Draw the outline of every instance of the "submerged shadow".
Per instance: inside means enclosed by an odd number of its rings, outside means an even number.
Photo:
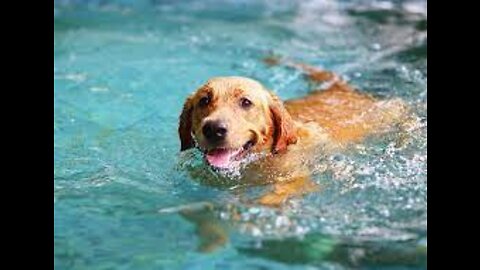
[[[327,262],[334,263],[350,267],[379,267],[396,266],[400,265],[413,268],[426,269],[426,247],[419,247],[416,241],[394,242],[354,242],[340,241],[326,235],[318,234],[310,234],[301,239],[297,238],[293,238],[278,240],[265,240],[261,241],[260,247],[253,247],[259,245],[252,245],[252,247],[238,247],[238,251],[249,256],[258,257],[293,265],[298,264],[319,265]]]

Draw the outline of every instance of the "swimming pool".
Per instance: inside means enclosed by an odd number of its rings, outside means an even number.
[[[426,14],[424,1],[249,1],[126,1],[55,1],[54,18],[54,260],[56,269],[346,269],[354,267],[365,269],[426,269],[427,166],[427,119]],[[315,179],[324,187],[321,191],[291,201],[282,211],[242,205],[230,189],[213,188],[194,181],[184,170],[186,156],[194,153],[180,154],[177,133],[178,116],[186,96],[211,76],[240,75],[258,79],[284,99],[305,95],[311,89],[299,72],[287,68],[266,66],[260,59],[272,53],[287,56],[332,70],[345,76],[360,89],[380,98],[400,97],[407,101],[418,117],[407,128],[391,133],[380,139],[372,139],[347,153],[339,154],[320,162]],[[227,246],[211,254],[197,253],[198,241],[194,226],[175,211],[164,210],[211,201],[217,206],[214,215],[233,226]],[[228,210],[221,206],[232,202],[240,211],[240,222],[231,222]],[[259,190],[253,187],[248,193],[254,194]]]

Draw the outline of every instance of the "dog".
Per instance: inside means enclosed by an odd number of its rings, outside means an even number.
[[[391,127],[405,119],[408,111],[407,107],[401,99],[379,100],[355,89],[333,72],[323,70],[304,64],[289,61],[286,65],[303,71],[308,79],[316,83],[324,83],[326,89],[313,91],[306,96],[282,102],[278,96],[264,87],[260,82],[247,77],[217,77],[209,80],[186,99],[180,116],[178,129],[182,151],[196,147],[201,150],[208,165],[219,173],[233,169],[240,171],[240,182],[254,184],[273,184],[272,190],[257,200],[263,205],[278,207],[291,197],[319,189],[310,179],[311,170],[309,162],[317,155],[327,155],[346,148],[351,145],[360,142],[367,137],[387,132]],[[278,59],[268,58],[264,61],[270,65],[281,64]]]

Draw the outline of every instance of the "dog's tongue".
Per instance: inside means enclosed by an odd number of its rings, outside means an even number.
[[[215,149],[210,151],[206,153],[206,158],[209,164],[215,167],[222,168],[228,168],[230,165],[234,157],[238,154],[240,150],[222,149]]]

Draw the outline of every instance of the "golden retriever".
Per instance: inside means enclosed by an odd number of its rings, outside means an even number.
[[[205,161],[216,171],[241,169],[241,182],[264,184],[274,183],[273,190],[259,199],[260,204],[278,206],[291,196],[307,192],[315,187],[309,180],[308,162],[319,152],[329,153],[361,140],[367,136],[387,131],[392,125],[405,117],[406,107],[400,99],[381,101],[355,90],[332,72],[324,71],[302,64],[289,64],[305,71],[310,80],[330,83],[326,90],[317,90],[304,97],[283,102],[273,92],[269,91],[260,83],[252,79],[243,77],[219,77],[210,79],[190,96],[185,103],[180,117],[179,130],[182,151],[196,147],[204,153]],[[268,64],[274,64],[267,59]]]

